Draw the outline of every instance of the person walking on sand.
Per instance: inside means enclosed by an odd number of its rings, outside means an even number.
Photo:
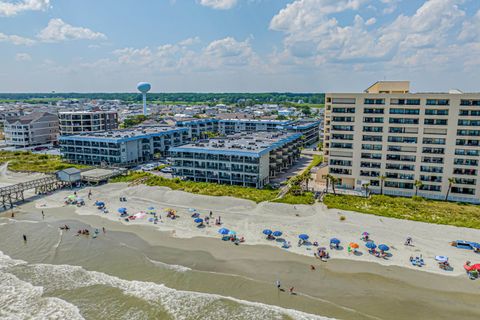
[[[213,214],[211,210],[209,213],[209,217],[212,218]]]
[[[88,193],[88,198],[90,201],[92,194],[91,188]]]
[[[46,218],[45,217],[44,211],[42,209],[41,213],[42,215],[42,219]]]
[[[281,284],[279,280],[277,280],[276,279],[275,284],[278,290],[282,289],[281,288]]]
[[[23,239],[25,243],[27,242],[27,238],[25,234],[23,234]]]
[[[105,227],[102,227],[102,230],[105,235],[106,231]]]

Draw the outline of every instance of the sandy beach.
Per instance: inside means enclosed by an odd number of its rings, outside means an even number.
[[[264,229],[279,230],[283,232],[282,238],[292,243],[291,248],[282,250],[313,257],[314,246],[297,246],[298,234],[308,234],[311,242],[317,241],[320,246],[328,247],[332,237],[342,240],[343,250],[329,250],[332,259],[344,259],[379,263],[386,266],[397,266],[446,275],[457,276],[464,275],[463,264],[468,260],[475,262],[479,256],[468,250],[463,250],[450,246],[450,241],[457,240],[478,241],[480,237],[480,230],[394,219],[338,210],[330,210],[321,204],[311,206],[270,203],[256,203],[245,200],[226,197],[213,197],[191,194],[160,187],[136,186],[130,187],[126,184],[109,184],[98,187],[79,190],[77,195],[86,199],[86,206],[79,208],[72,206],[65,207],[81,215],[97,215],[103,218],[129,225],[150,225],[177,238],[210,237],[219,239],[218,228],[212,221],[206,228],[198,228],[191,217],[190,208],[194,208],[204,217],[212,210],[214,219],[220,215],[224,227],[237,232],[238,236],[246,239],[245,245],[266,245],[281,247],[282,243],[267,240],[262,232]],[[126,207],[131,215],[145,210],[152,205],[162,217],[161,221],[156,225],[148,221],[148,217],[127,222],[119,217],[118,208]],[[390,248],[391,257],[384,259],[369,254],[360,236],[365,231],[369,232],[371,238],[377,244],[387,244]],[[36,209],[43,209],[64,207],[64,199],[73,192],[65,190],[35,202]],[[445,271],[440,269],[434,259],[438,255],[448,256],[453,270]],[[409,258],[422,255],[427,265],[420,268],[411,265]],[[359,255],[348,254],[346,248],[351,241],[360,244]],[[97,199],[106,203],[109,213],[105,214],[98,210],[94,204]],[[166,208],[175,209],[180,217],[174,220],[166,218]],[[404,246],[406,237],[413,237],[413,246]],[[89,202],[87,199],[88,190],[92,190],[93,196]],[[119,202],[120,195],[126,197],[128,202]],[[339,216],[345,216],[345,220],[341,221]]]
[[[171,288],[233,297],[242,301],[251,301],[338,319],[407,319],[414,317],[425,319],[476,319],[480,314],[477,309],[479,282],[467,280],[462,267],[464,260],[475,261],[475,253],[454,248],[448,244],[455,239],[475,240],[479,238],[479,231],[475,230],[392,219],[336,210],[328,210],[321,204],[310,206],[296,206],[268,203],[256,204],[246,200],[195,195],[160,187],[137,186],[130,187],[126,184],[108,184],[101,186],[76,190],[79,197],[83,197],[87,203],[84,207],[66,206],[63,200],[74,191],[64,190],[19,206],[16,219],[40,222],[21,225],[8,218],[9,228],[35,228],[24,232],[35,234],[44,229],[40,224],[47,223],[55,228],[67,222],[72,228],[71,234],[84,225],[90,229],[106,227],[109,240],[116,240],[107,245],[103,238],[77,241],[69,245],[72,236],[49,239],[57,249],[46,258],[42,256],[37,259],[43,263],[78,265],[88,269],[137,280],[160,281]],[[341,238],[343,246],[354,240],[359,243],[361,255],[350,255],[345,250],[329,250],[332,258],[326,264],[313,257],[313,250],[296,244],[299,233],[306,233],[321,246],[328,246],[330,237]],[[239,246],[219,240],[218,226],[197,227],[188,208],[195,208],[203,217],[213,210],[214,219],[221,215],[224,227],[234,230],[247,241]],[[362,231],[368,231],[376,242],[390,245],[392,256],[386,260],[369,255],[360,238]],[[144,218],[129,222],[119,219],[118,207],[126,207],[132,215],[151,206],[163,217],[156,225]],[[282,231],[284,239],[293,243],[290,249],[282,249],[280,243],[266,240],[261,231],[266,228]],[[287,290],[291,285],[299,295],[294,298],[276,294],[273,282],[279,278]],[[435,255],[449,255],[454,271],[441,271],[433,259]],[[2,249],[5,253],[28,261],[32,253],[18,252],[13,244]],[[150,264],[171,270],[173,274],[154,280]],[[427,266],[420,268],[411,266],[408,260],[409,256],[422,254]],[[96,200],[105,202],[110,213],[104,214],[93,205]],[[165,218],[166,208],[175,209],[180,217],[174,220]],[[406,236],[412,236],[414,246],[403,246]],[[295,319],[311,319],[294,313],[287,318]],[[134,261],[144,259],[149,266],[137,266]],[[52,236],[37,235],[39,243]],[[142,257],[132,258],[127,250],[132,250],[132,255],[142,253]],[[126,197],[128,202],[119,202],[120,195]],[[93,194],[90,201],[87,196],[90,189]],[[45,221],[40,215],[42,209],[46,215]],[[310,265],[315,265],[316,271],[310,271]],[[344,215],[347,220],[341,221],[339,215]],[[119,256],[108,256],[118,251]],[[5,234],[8,243],[12,237]],[[118,243],[123,249],[114,249]],[[188,280],[178,280],[188,275]]]

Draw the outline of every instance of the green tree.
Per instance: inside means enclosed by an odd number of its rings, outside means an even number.
[[[368,198],[369,192],[369,188],[371,184],[369,182],[367,183],[362,184],[362,187],[365,191],[365,198]]]
[[[385,182],[387,179],[388,178],[384,175],[382,175],[378,178],[380,178],[381,190],[381,195],[383,195],[384,186]]]
[[[414,184],[415,188],[415,196],[417,196],[419,188],[421,188],[423,186],[423,182],[419,180],[415,180]]]

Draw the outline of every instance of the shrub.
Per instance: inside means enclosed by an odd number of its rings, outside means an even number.
[[[340,221],[345,221],[346,220],[346,216],[342,215],[340,217]]]

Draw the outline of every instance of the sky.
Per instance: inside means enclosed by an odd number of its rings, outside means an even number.
[[[137,81],[151,82],[154,92],[359,92],[378,80],[411,80],[412,91],[443,91],[454,88],[469,92],[480,92],[480,0],[80,0],[0,0],[0,92],[134,92]]]

